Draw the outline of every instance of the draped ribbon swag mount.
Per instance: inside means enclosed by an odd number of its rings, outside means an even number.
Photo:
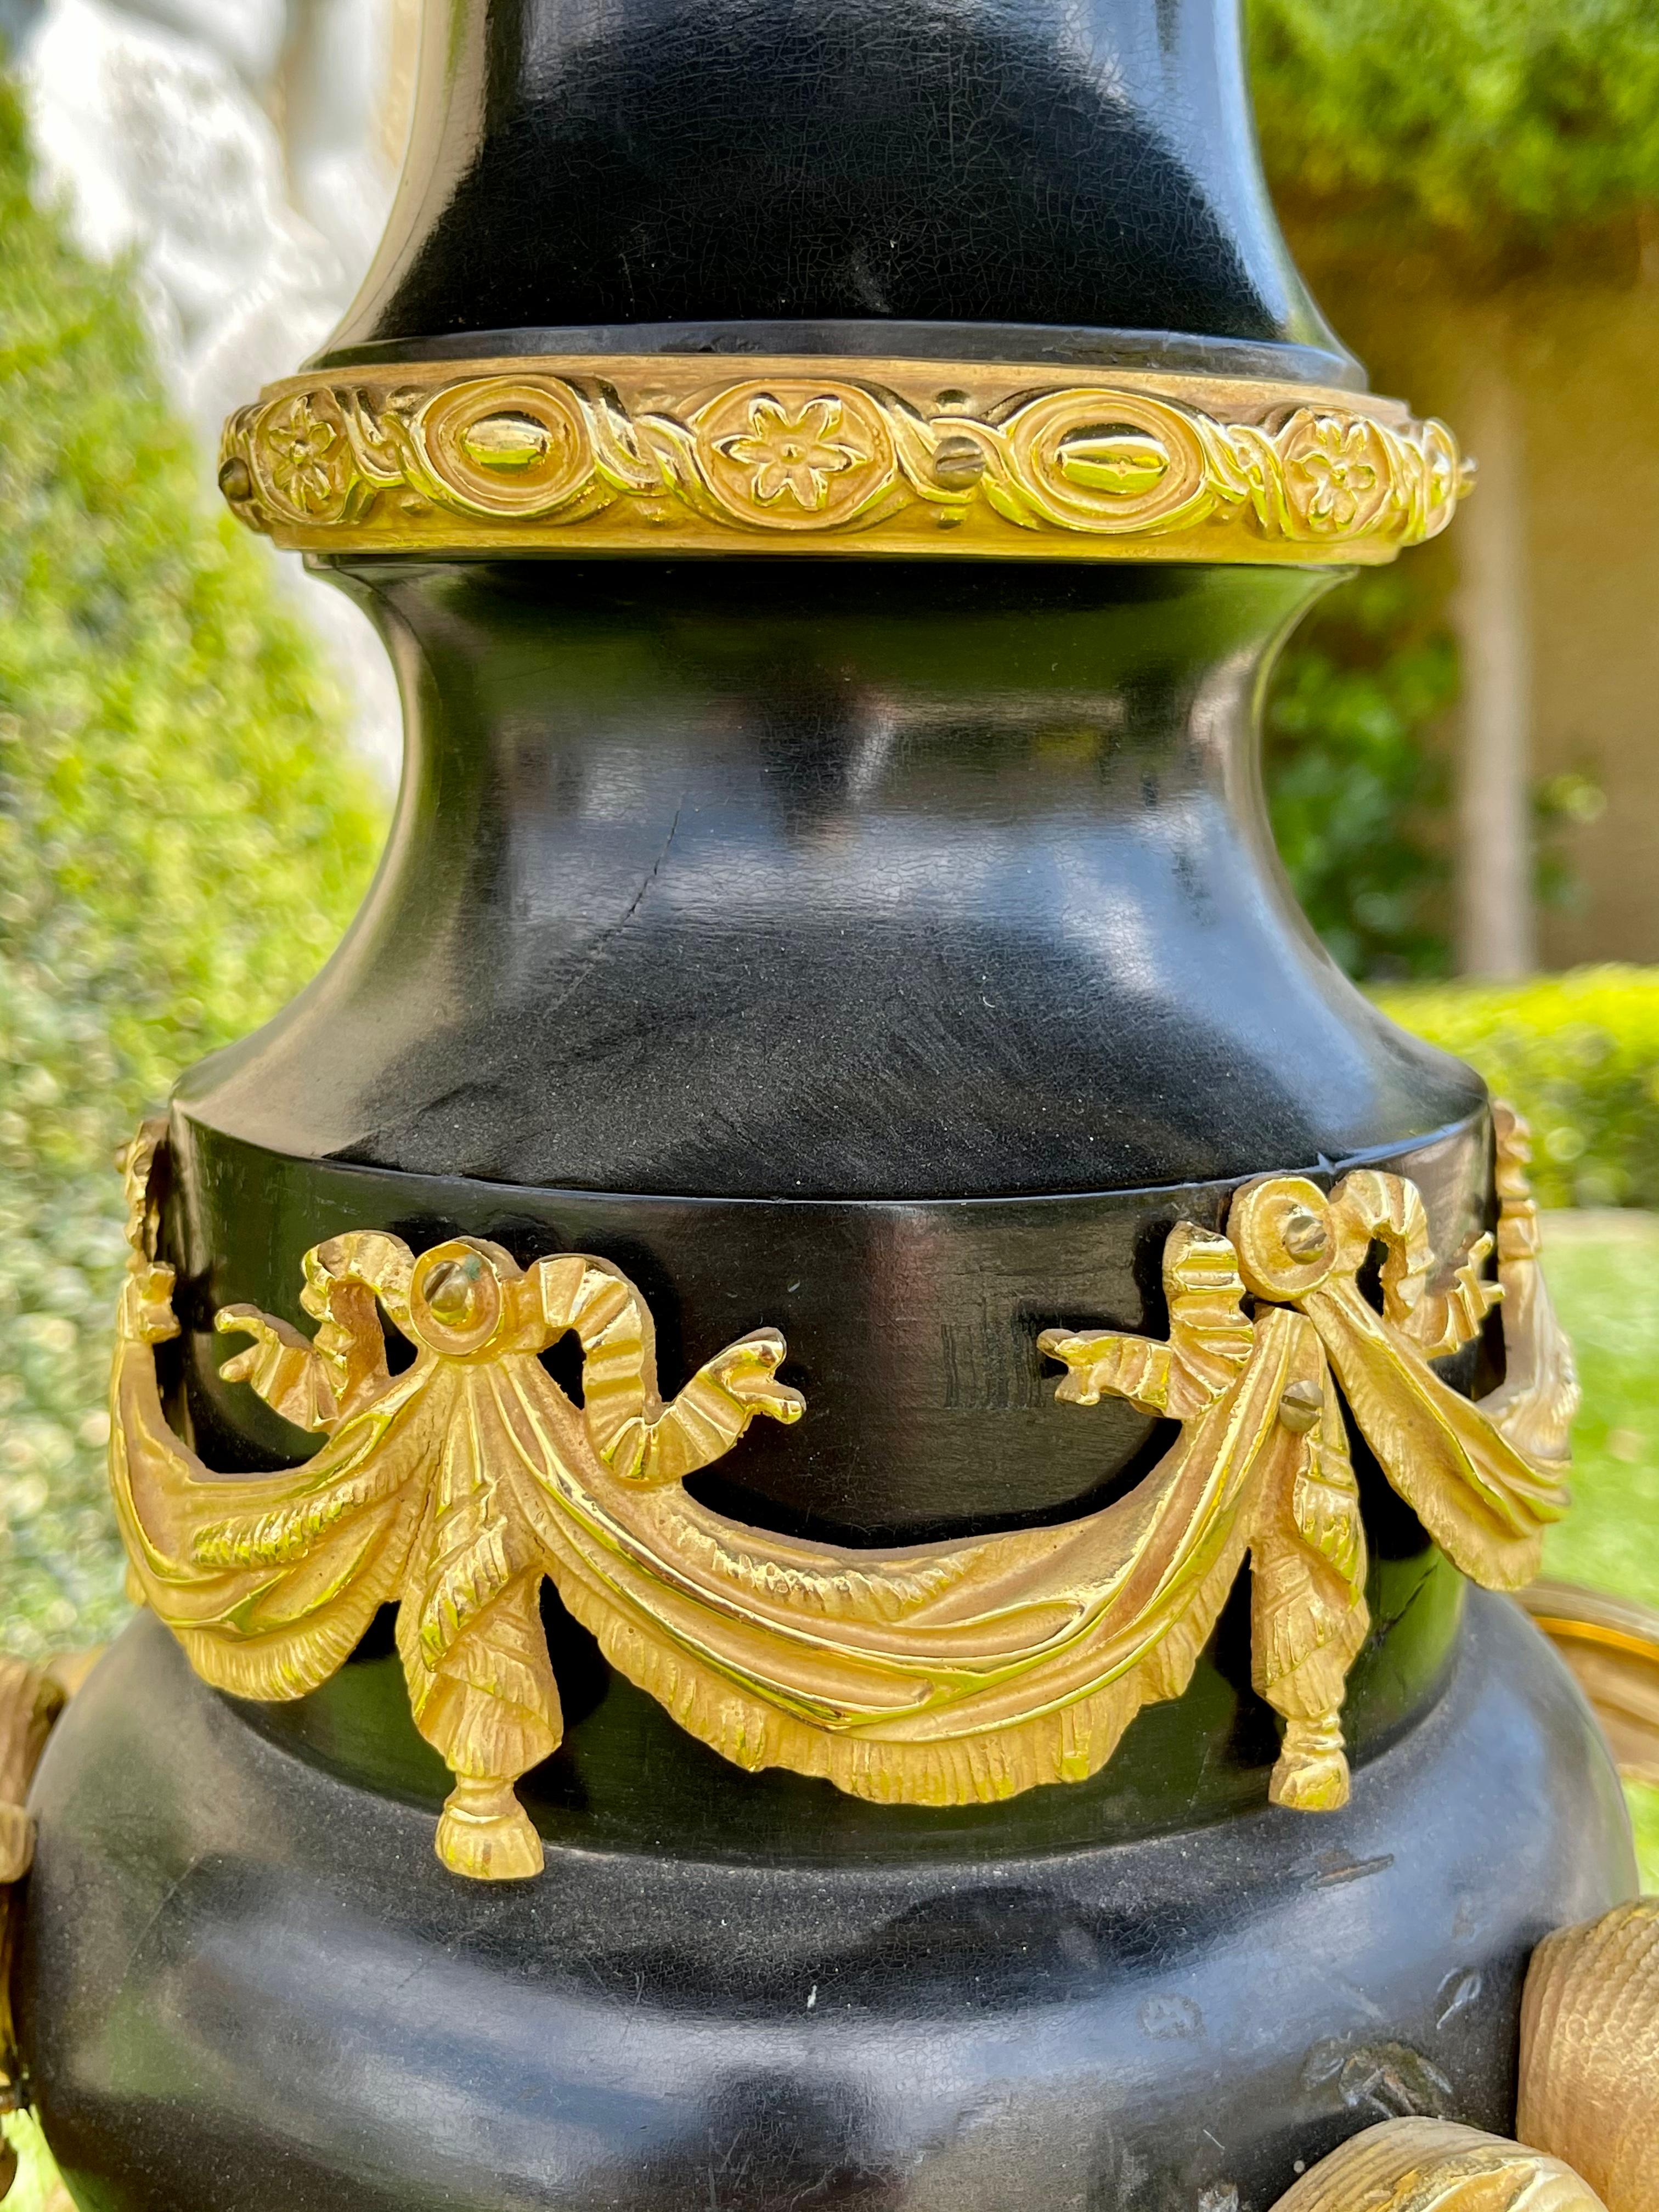
[[[658,1394],[653,1319],[637,1288],[603,1259],[561,1253],[522,1269],[498,1244],[459,1237],[421,1253],[376,1230],[331,1237],[305,1255],[302,1300],[314,1337],[244,1305],[221,1310],[216,1328],[251,1340],[223,1370],[322,1447],[301,1467],[244,1480],[215,1475],[167,1422],[153,1349],[178,1333],[153,1178],[166,1124],[148,1123],[126,1152],[131,1255],[121,1299],[112,1383],[112,1479],[133,1583],[209,1682],[246,1699],[294,1699],[326,1681],[390,1602],[416,1723],[453,1773],[435,1847],[454,1873],[497,1880],[538,1872],[543,1848],[514,1785],[561,1742],[560,1703],[538,1610],[544,1577],[617,1668],[696,1736],[745,1769],[781,1765],[873,1802],[940,1806],[996,1799],[1098,1771],[1142,1705],[1179,1696],[1247,1556],[1251,1563],[1254,1682],[1285,1723],[1272,1799],[1307,1812],[1340,1806],[1350,1789],[1340,1718],[1347,1671],[1367,1632],[1365,1540],[1342,1401],[1391,1482],[1462,1571],[1492,1589],[1516,1589],[1536,1573],[1544,1526],[1559,1516],[1577,1380],[1540,1276],[1524,1125],[1498,1108],[1498,1233],[1476,1240],[1437,1284],[1424,1203],[1410,1181],[1364,1169],[1328,1194],[1303,1176],[1264,1176],[1235,1194],[1224,1234],[1180,1223],[1164,1247],[1168,1337],[1045,1329],[1040,1349],[1066,1370],[1057,1396],[1082,1408],[1114,1395],[1181,1425],[1174,1444],[1128,1495],[1066,1524],[882,1551],[806,1543],[733,1522],[694,1499],[683,1481],[735,1447],[755,1417],[795,1423],[805,1403],[778,1378],[785,1340],[762,1328],[711,1358],[668,1404]],[[1453,1390],[1431,1364],[1472,1342],[1501,1299],[1506,1376],[1478,1404]],[[539,1354],[573,1333],[583,1358],[580,1407],[549,1376]],[[415,1348],[412,1364],[392,1373],[382,1316]],[[1361,1276],[1380,1245],[1380,1302],[1367,1299]]]

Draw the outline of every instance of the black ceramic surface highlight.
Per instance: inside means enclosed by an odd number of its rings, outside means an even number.
[[[1326,380],[1352,370],[1291,266],[1266,196],[1250,120],[1233,0],[931,0],[921,6],[878,0],[431,0],[408,176],[379,260],[330,356],[371,343],[528,326],[846,319],[1056,325],[1293,344],[1322,353]]]
[[[347,942],[319,980],[269,1027],[190,1073],[177,1094],[191,1119],[284,1155],[505,1183],[683,1196],[908,1200],[1086,1192],[1227,1181],[1418,1144],[1480,1109],[1478,1078],[1389,1024],[1336,969],[1301,917],[1273,850],[1260,792],[1254,714],[1264,673],[1287,628],[1330,580],[1290,568],[768,562],[352,563],[346,578],[386,635],[407,702],[409,768],[386,863]]]

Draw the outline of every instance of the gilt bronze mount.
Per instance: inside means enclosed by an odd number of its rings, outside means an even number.
[[[283,545],[317,553],[449,552],[701,553],[756,550],[899,556],[1323,562],[1379,562],[1444,529],[1473,475],[1445,426],[1367,396],[1256,380],[1079,371],[1065,378],[1001,364],[787,359],[745,362],[742,377],[714,374],[708,360],[671,356],[400,364],[375,376],[290,378],[233,416],[226,429],[219,481],[237,515]]]
[[[1539,1271],[1524,1126],[1500,1109],[1499,1280],[1481,1278],[1495,1239],[1482,1235],[1437,1289],[1424,1204],[1409,1181],[1357,1171],[1327,1196],[1304,1178],[1263,1178],[1239,1192],[1223,1236],[1178,1224],[1163,1254],[1169,1340],[1043,1330],[1041,1350],[1069,1370],[1059,1397],[1085,1407],[1115,1395],[1181,1424],[1172,1450],[1120,1502],[1060,1527],[889,1551],[795,1543],[702,1508],[682,1486],[732,1448],[757,1413],[793,1425],[805,1402],[775,1379],[787,1347],[775,1331],[756,1330],[703,1366],[670,1405],[658,1395],[653,1326],[638,1291],[614,1267],[577,1253],[542,1258],[526,1272],[496,1244],[453,1238],[420,1255],[381,1232],[348,1232],[306,1254],[304,1300],[317,1340],[246,1305],[220,1309],[216,1330],[254,1340],[221,1370],[326,1447],[292,1474],[215,1477],[167,1423],[152,1350],[179,1334],[149,1192],[164,1124],[145,1128],[127,1152],[131,1254],[112,1391],[112,1480],[136,1585],[208,1680],[245,1698],[301,1698],[334,1674],[391,1602],[415,1721],[456,1778],[434,1843],[453,1873],[507,1880],[539,1872],[544,1852],[511,1785],[558,1748],[562,1724],[538,1609],[544,1576],[615,1666],[712,1749],[749,1771],[780,1764],[879,1803],[945,1806],[992,1801],[1096,1773],[1145,1702],[1180,1696],[1248,1554],[1252,1566],[1253,1681],[1286,1727],[1268,1797],[1315,1813],[1348,1801],[1340,1715],[1346,1673],[1368,1631],[1366,1547],[1342,1401],[1389,1479],[1459,1567],[1488,1588],[1515,1589],[1536,1573],[1543,1529],[1567,1504],[1560,1480],[1578,1388]],[[1484,1407],[1447,1388],[1427,1363],[1463,1352],[1505,1297],[1507,1380]],[[538,1357],[568,1334],[582,1348],[580,1407],[546,1374]],[[388,1369],[380,1312],[418,1348],[412,1368]],[[1357,1287],[1377,1242],[1386,1249],[1380,1316]]]

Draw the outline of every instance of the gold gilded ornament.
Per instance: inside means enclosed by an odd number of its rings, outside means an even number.
[[[1578,1392],[1571,1355],[1538,1273],[1534,1208],[1524,1182],[1525,1126],[1498,1107],[1501,1278],[1492,1285],[1480,1276],[1494,1240],[1480,1237],[1439,1290],[1428,1287],[1433,1257],[1421,1197],[1408,1180],[1366,1170],[1349,1174],[1329,1198],[1305,1177],[1268,1177],[1245,1188],[1232,1202],[1224,1245],[1256,1307],[1252,1358],[1294,1315],[1310,1370],[1282,1393],[1277,1420],[1298,1447],[1264,1455],[1248,1536],[1253,1577],[1253,1667],[1255,1688],[1286,1721],[1283,1748],[1269,1786],[1273,1801],[1310,1811],[1339,1807],[1349,1794],[1340,1720],[1346,1671],[1365,1632],[1364,1536],[1337,1399],[1338,1389],[1389,1480],[1458,1566],[1487,1588],[1516,1589],[1536,1574],[1544,1528],[1567,1509],[1560,1479]],[[1059,1395],[1085,1406],[1112,1395],[1188,1423],[1205,1418],[1194,1391],[1197,1351],[1208,1354],[1211,1390],[1218,1378],[1202,1334],[1183,1352],[1172,1297],[1170,1345],[1121,1335],[1043,1332],[1042,1348],[1072,1370]],[[1480,1406],[1453,1391],[1427,1364],[1472,1341],[1500,1298],[1505,1302],[1506,1381]],[[1381,1313],[1364,1298],[1358,1278],[1374,1243],[1382,1247]]]
[[[1541,1579],[1518,1595],[1522,1607],[1554,1644],[1593,1706],[1622,1778],[1652,1786],[1659,1785],[1659,1612],[1624,1598],[1567,1583]]]
[[[1447,429],[1384,399],[1266,381],[1133,372],[789,358],[745,362],[742,377],[711,375],[708,357],[637,356],[503,360],[300,375],[274,386],[227,423],[219,482],[238,515],[283,545],[320,553],[415,550],[738,551],[745,550],[1313,562],[1379,562],[1444,528],[1472,477]]]
[[[1523,1998],[1517,2134],[1569,2161],[1599,2193],[1610,2212],[1659,2212],[1659,1899],[1648,1898],[1618,1907],[1594,1922],[1556,1932],[1540,1944],[1530,1961]]]
[[[27,1805],[30,1784],[53,1724],[98,1654],[61,1658],[40,1671],[14,1657],[0,1658],[0,2111],[16,2111],[24,2103],[11,2003],[11,1973],[15,1933],[11,1887],[24,1879],[34,1861],[36,1827]],[[0,2200],[8,2196],[17,2172],[17,2156],[11,2144],[0,2140]],[[69,2202],[61,2193],[53,2197],[49,2212]]]
[[[307,1255],[303,1306],[321,1324],[314,1341],[246,1306],[221,1310],[218,1329],[252,1340],[225,1368],[289,1421],[328,1440],[301,1469],[241,1482],[213,1477],[166,1425],[151,1348],[178,1332],[170,1305],[173,1271],[155,1258],[156,1215],[148,1188],[161,1125],[149,1124],[128,1152],[132,1263],[122,1293],[112,1389],[112,1474],[118,1513],[137,1585],[207,1680],[247,1698],[287,1699],[316,1688],[349,1656],[380,1604],[398,1601],[398,1641],[416,1723],[456,1778],[438,1829],[438,1853],[456,1871],[489,1878],[526,1875],[540,1869],[541,1843],[514,1795],[513,1783],[558,1747],[562,1723],[538,1607],[541,1583],[552,1571],[581,1620],[603,1619],[607,1647],[639,1636],[629,1595],[659,1522],[681,1517],[688,1556],[702,1534],[680,1479],[724,1455],[758,1413],[793,1422],[803,1401],[775,1380],[783,1340],[763,1330],[726,1347],[665,1407],[657,1397],[652,1322],[632,1284],[605,1263],[566,1255],[522,1271],[498,1245],[461,1237],[415,1256],[398,1238],[369,1231],[332,1239]],[[540,1367],[538,1353],[573,1331],[585,1352],[585,1407],[579,1412]],[[377,1305],[416,1350],[411,1365],[391,1374]],[[699,1565],[740,1587],[743,1563],[722,1559]]]
[[[1367,2129],[1314,2166],[1279,2200],[1273,2212],[1603,2212],[1601,2201],[1585,2180],[1557,2157],[1454,2122],[1404,2117]]]
[[[884,1551],[806,1544],[727,1520],[687,1495],[682,1478],[730,1449],[756,1413],[793,1421],[803,1404],[775,1379],[784,1341],[763,1330],[727,1348],[665,1407],[657,1395],[652,1321],[634,1286],[603,1261],[562,1254],[522,1271],[496,1246],[463,1237],[420,1255],[376,1231],[333,1238],[307,1255],[302,1304],[320,1325],[313,1340],[243,1306],[222,1310],[216,1327],[253,1340],[226,1368],[291,1422],[329,1440],[305,1467],[246,1481],[215,1477],[166,1423],[152,1347],[177,1331],[149,1179],[161,1125],[149,1125],[129,1152],[131,1260],[121,1304],[112,1390],[112,1480],[137,1585],[209,1680],[244,1697],[295,1698],[321,1684],[349,1655],[380,1604],[393,1601],[415,1719],[456,1774],[437,1848],[456,1871],[492,1876],[533,1872],[541,1850],[512,1784],[559,1743],[562,1723],[536,1604],[545,1576],[616,1666],[707,1744],[748,1769],[781,1764],[876,1802],[946,1805],[995,1799],[1097,1771],[1142,1705],[1180,1694],[1247,1554],[1252,1559],[1255,1681],[1286,1724],[1271,1794],[1300,1810],[1340,1805],[1349,1786],[1339,1720],[1346,1671],[1365,1632],[1364,1536],[1337,1382],[1389,1475],[1467,1572],[1507,1588],[1534,1571],[1542,1526],[1566,1504],[1552,1464],[1524,1459],[1508,1431],[1565,1441],[1571,1367],[1558,1344],[1514,1340],[1498,1422],[1442,1383],[1425,1362],[1469,1340],[1501,1291],[1479,1277],[1487,1238],[1434,1291],[1425,1216],[1411,1184],[1368,1171],[1349,1176],[1330,1199],[1301,1177],[1267,1178],[1239,1193],[1225,1236],[1180,1224],[1165,1244],[1169,1339],[1045,1332],[1042,1348],[1067,1368],[1060,1397],[1085,1406],[1117,1394],[1181,1423],[1179,1440],[1129,1496],[1069,1525]],[[581,1407],[553,1384],[538,1355],[569,1332],[584,1355]],[[1373,1313],[1357,1283],[1374,1238],[1384,1243],[1383,1313]],[[390,1373],[379,1311],[416,1347],[412,1366]],[[1517,1306],[1544,1340],[1555,1328],[1541,1295]]]

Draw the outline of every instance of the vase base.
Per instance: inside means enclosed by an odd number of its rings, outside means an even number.
[[[545,2206],[780,2212],[814,2192],[872,2212],[1062,2212],[1194,2204],[1231,2188],[1241,2208],[1269,2206],[1306,2165],[1376,2119],[1415,2110],[1511,2133],[1522,1975],[1541,1935],[1601,1912],[1635,1887],[1628,1825],[1613,1766],[1576,1686],[1515,1606],[1474,1591],[1445,1693],[1394,1748],[1358,1767],[1348,1806],[1317,1817],[1275,1808],[1128,1843],[945,1861],[898,1808],[885,1846],[825,1857],[626,1849],[549,1837],[544,1875],[480,1889],[437,1864],[433,1810],[364,1791],[258,1733],[236,1705],[203,1686],[153,1618],[133,1624],[77,1698],[52,1741],[34,1790],[42,1848],[24,1906],[17,1983],[29,2086],[72,2188],[103,2212],[435,2212]]]

